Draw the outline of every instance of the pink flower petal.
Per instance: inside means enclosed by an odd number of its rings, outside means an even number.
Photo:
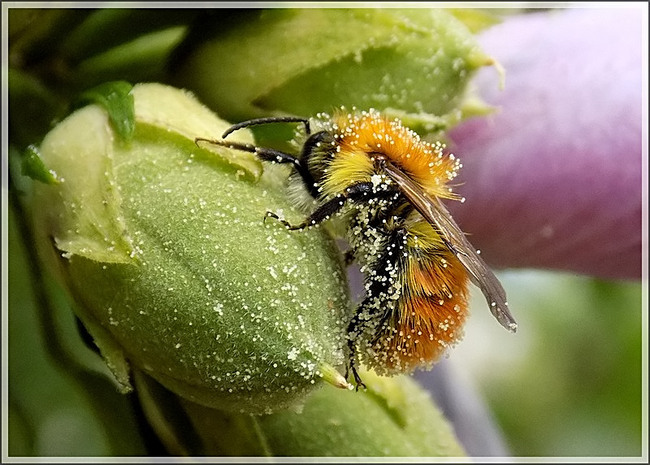
[[[507,72],[505,90],[499,90],[497,73],[487,69],[478,74],[476,82],[484,99],[501,110],[496,115],[468,120],[451,132],[452,148],[463,162],[457,190],[468,201],[448,206],[474,246],[482,250],[487,261],[498,267],[522,267],[560,269],[607,278],[637,278],[641,276],[642,218],[642,21],[645,10],[638,8],[589,8],[527,14],[509,18],[480,36],[482,47],[503,65]]]

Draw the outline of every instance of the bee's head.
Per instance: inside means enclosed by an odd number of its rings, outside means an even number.
[[[312,134],[308,136],[301,150],[300,159],[301,163],[307,168],[315,183],[319,184],[325,175],[328,167],[338,150],[338,145],[337,140],[332,132],[324,130]]]

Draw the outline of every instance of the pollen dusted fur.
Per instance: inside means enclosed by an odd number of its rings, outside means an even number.
[[[514,332],[516,325],[507,308],[505,293],[496,278],[468,242],[439,199],[460,199],[447,185],[456,175],[461,163],[441,143],[426,143],[413,131],[373,110],[348,113],[341,111],[331,117],[323,115],[311,120],[293,117],[262,118],[241,123],[230,128],[223,137],[240,128],[261,124],[284,122],[298,122],[304,124],[305,132],[299,156],[236,142],[202,139],[197,140],[255,153],[260,159],[276,163],[293,164],[292,180],[300,182],[316,202],[316,207],[300,225],[292,225],[267,211],[290,229],[301,229],[318,224],[339,213],[346,222],[349,256],[358,262],[364,276],[366,295],[351,317],[348,327],[348,366],[358,387],[364,385],[356,370],[360,361],[381,374],[409,372],[418,367],[430,365],[461,337],[467,313],[468,283],[470,279],[481,288],[493,313],[502,325]]]
[[[413,210],[402,195],[393,199],[379,200],[377,210],[360,202],[351,207],[359,213],[351,216],[348,238],[357,261],[363,265],[368,296],[356,311],[360,318],[351,320],[350,335],[357,344],[356,352],[362,361],[377,372],[387,374],[412,371],[416,367],[433,363],[462,336],[462,328],[467,312],[467,274],[452,252],[446,248],[435,229]],[[375,162],[376,157],[385,157],[406,172],[434,197],[456,198],[445,184],[455,177],[460,164],[456,158],[444,151],[444,145],[427,143],[397,120],[390,120],[374,111],[351,114],[340,114],[333,117],[329,130],[334,135],[336,149],[321,184],[323,198],[330,198],[344,193],[349,186],[359,183],[373,183],[376,189],[394,190],[389,179],[381,180],[382,173]],[[387,253],[393,236],[403,237],[403,244],[395,246],[398,250],[392,259]],[[373,220],[381,217],[391,219],[378,225]],[[392,272],[387,275],[381,272],[388,264]]]
[[[429,195],[445,198],[457,198],[445,184],[452,180],[461,166],[459,160],[452,155],[444,152],[445,145],[439,143],[431,144],[421,140],[419,135],[410,129],[403,126],[399,120],[391,120],[372,110],[355,114],[340,113],[332,118],[330,128],[336,139],[337,150],[336,155],[331,162],[322,186],[323,194],[330,195],[341,192],[352,183],[368,181],[376,171],[372,159],[374,154],[380,154],[391,160],[408,173],[420,184],[424,187]]]

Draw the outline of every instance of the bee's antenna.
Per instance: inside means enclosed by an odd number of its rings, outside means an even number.
[[[304,124],[307,136],[311,134],[309,120],[305,118],[289,116],[280,116],[278,117],[268,117],[253,119],[241,122],[234,125],[229,128],[222,134],[222,138],[226,138],[228,135],[237,130],[251,126],[256,125],[281,122],[285,123],[290,122],[298,122]]]

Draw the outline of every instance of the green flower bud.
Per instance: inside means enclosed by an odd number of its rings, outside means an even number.
[[[363,377],[369,390],[356,392],[323,388],[313,392],[298,411],[291,409],[264,416],[230,414],[183,401],[182,404],[200,440],[201,447],[197,452],[202,455],[241,455],[343,457],[359,456],[366,457],[458,457],[466,455],[455,436],[452,428],[424,390],[412,379],[405,376],[382,378],[370,372],[364,372]]]
[[[440,9],[310,9],[273,9],[235,14],[220,29],[216,25],[223,17],[216,16],[211,24],[217,32],[209,39],[199,44],[176,71],[178,83],[193,89],[206,103],[228,119],[237,120],[282,113],[308,116],[340,106],[377,109],[394,113],[415,129],[438,130],[456,122],[462,115],[462,106],[466,85],[475,69],[494,62],[481,51],[468,27],[450,12]]]
[[[284,186],[263,172],[255,155],[203,144],[198,148],[193,139],[220,135],[228,126],[186,92],[157,84],[139,84],[130,93],[134,102],[135,127],[129,141],[120,137],[106,110],[96,105],[87,106],[70,115],[46,136],[39,149],[44,166],[56,175],[57,184],[36,183],[31,201],[35,229],[44,260],[55,267],[78,304],[78,313],[124,390],[130,389],[130,366],[137,367],[177,394],[202,405],[238,412],[266,412],[292,404],[325,379],[346,387],[343,377],[331,368],[345,362],[342,351],[348,301],[346,280],[334,242],[322,229],[292,233],[276,222],[263,220],[267,210],[282,211],[289,220],[303,218],[286,197]],[[253,142],[246,131],[237,131],[243,142]],[[113,116],[129,112],[112,111]]]

